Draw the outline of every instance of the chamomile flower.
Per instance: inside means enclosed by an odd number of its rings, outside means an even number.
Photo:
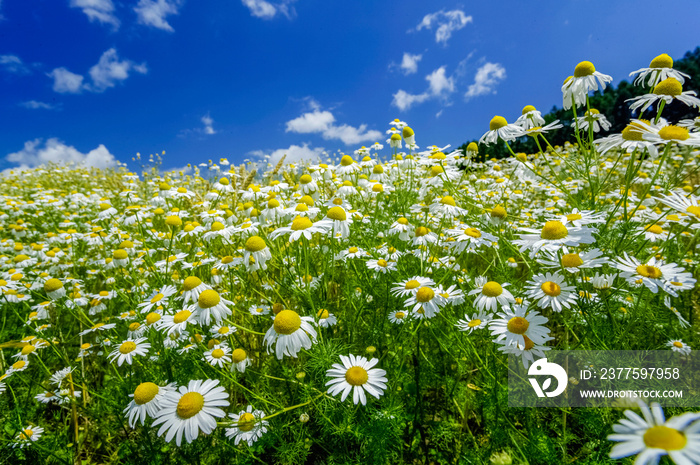
[[[548,273],[535,275],[531,281],[527,283],[526,288],[528,297],[536,302],[540,308],[550,308],[556,312],[560,312],[565,308],[569,308],[576,302],[577,298],[576,287],[565,285],[563,277],[556,273]]]
[[[185,309],[179,311],[172,315],[164,315],[159,325],[160,329],[166,332],[168,336],[181,333],[185,331],[188,324],[192,324],[196,322],[196,319],[192,311]]]
[[[468,293],[468,295],[477,295],[474,305],[480,312],[485,310],[492,311],[496,311],[499,306],[504,307],[509,306],[515,302],[513,295],[507,289],[503,289],[510,284],[506,283],[501,284],[494,281],[489,281],[484,277],[478,277],[475,282],[476,288]]]
[[[613,78],[596,71],[595,66],[589,61],[584,61],[577,64],[574,71],[574,75],[566,79],[561,89],[563,94],[563,106],[565,110],[572,108],[572,105],[579,106],[586,104],[586,97],[590,91],[604,90],[607,84],[612,82]]]
[[[243,264],[249,264],[251,257],[253,260],[257,267],[264,270],[268,268],[266,263],[271,257],[271,253],[269,248],[265,242],[261,237],[255,235],[248,238],[245,243],[245,248],[243,260]]]
[[[669,340],[665,345],[675,352],[677,352],[683,355],[688,355],[691,353],[691,349],[689,345],[685,343],[681,340]]]
[[[546,351],[551,350],[551,348],[543,345],[535,345],[527,336],[523,336],[525,340],[525,346],[515,345],[503,345],[497,349],[506,354],[511,354],[521,358],[524,368],[527,369],[534,361],[547,356]],[[552,337],[548,336],[544,338],[548,341],[553,339]]]
[[[313,223],[307,216],[295,216],[295,218],[289,226],[276,229],[276,230],[271,233],[270,238],[275,239],[284,234],[290,234],[289,241],[290,243],[298,240],[303,236],[307,240],[311,240],[314,233],[325,233],[327,230],[325,226]]]
[[[145,382],[138,385],[133,394],[128,394],[132,399],[128,406],[124,410],[123,412],[128,420],[130,427],[133,428],[139,419],[143,426],[147,417],[155,418],[160,410],[161,402],[166,393],[173,391],[175,388],[174,382],[165,386],[159,386],[152,382]]]
[[[395,286],[391,288],[391,294],[397,297],[404,297],[410,295],[415,295],[419,288],[426,286],[433,286],[436,284],[432,279],[419,276],[415,276],[409,279],[396,283],[395,282]]]
[[[509,124],[505,118],[501,116],[494,116],[490,122],[489,126],[490,130],[483,135],[479,140],[479,143],[492,144],[497,143],[499,138],[505,141],[511,141],[526,134],[523,128],[515,124]]]
[[[137,305],[139,312],[144,313],[148,313],[155,307],[162,305],[170,296],[174,295],[177,291],[176,286],[168,285],[155,292],[145,301]]]
[[[522,109],[522,113],[520,117],[516,120],[515,124],[526,130],[536,127],[540,127],[545,125],[545,120],[542,116],[540,111],[536,110],[535,106],[527,105]]]
[[[347,356],[340,355],[341,364],[333,364],[332,368],[326,372],[326,376],[332,379],[325,384],[330,387],[328,393],[334,396],[342,392],[341,398],[341,402],[345,401],[352,390],[353,394],[353,403],[357,405],[359,403],[366,405],[366,392],[378,399],[380,398],[387,386],[386,371],[382,369],[372,368],[378,363],[378,359],[374,359],[368,360],[364,357],[351,355]]]
[[[216,324],[220,324],[223,319],[231,315],[232,311],[229,307],[233,306],[233,302],[224,299],[216,290],[208,289],[201,292],[196,303],[190,306],[189,309],[201,325],[209,325],[213,320]]]
[[[629,257],[625,251],[624,257],[618,258],[612,265],[621,271],[623,276],[630,284],[637,285],[645,285],[652,293],[657,293],[660,287],[665,290],[665,283],[671,276],[683,271],[681,268],[674,264],[666,264],[661,260],[651,257],[646,263],[642,263],[637,259],[633,257]]]
[[[22,448],[31,446],[32,443],[38,441],[44,431],[44,428],[28,425],[27,427],[22,429],[17,436],[12,444],[12,447]]]
[[[321,309],[317,312],[318,324],[319,326],[325,328],[331,327],[337,323],[337,319],[335,315],[331,313],[326,309]]]
[[[408,299],[405,302],[404,307],[411,310],[414,315],[419,318],[431,318],[437,314],[447,303],[446,299],[439,295],[439,288],[435,288],[431,286],[420,286],[414,294],[410,295]]]
[[[296,311],[286,309],[279,312],[275,317],[273,324],[266,333],[264,339],[269,354],[272,344],[276,345],[275,349],[276,357],[280,360],[286,355],[296,358],[301,348],[310,349],[317,336],[316,330],[313,328],[314,318],[305,316],[301,317]]]
[[[121,343],[115,350],[110,353],[109,358],[110,362],[117,361],[117,365],[120,366],[126,361],[130,366],[133,362],[133,357],[136,355],[143,356],[147,355],[148,350],[152,346],[146,342],[148,338],[139,338],[134,340],[128,339]]]
[[[61,281],[55,278],[47,280],[44,284],[44,290],[47,294],[49,298],[53,300],[57,300],[66,295],[66,291]]]
[[[460,331],[468,332],[470,333],[475,330],[484,328],[488,325],[489,321],[489,317],[486,312],[482,311],[478,313],[473,313],[471,317],[466,317],[458,321],[455,325]]]
[[[326,214],[326,218],[317,223],[317,227],[326,229],[333,237],[339,237],[344,239],[350,236],[350,226],[353,222],[352,218],[348,216],[346,211],[341,206],[335,206],[330,208]]]
[[[549,250],[556,250],[560,248],[564,245],[573,246],[577,246],[581,244],[590,244],[596,242],[592,235],[593,230],[584,226],[580,227],[573,226],[566,221],[561,221],[553,220],[545,223],[541,230],[529,228],[520,228],[527,234],[521,234],[519,239],[512,242],[520,246],[520,253],[529,249],[536,253],[543,248]]]
[[[526,305],[515,305],[512,307],[504,307],[503,311],[497,314],[489,323],[492,336],[496,336],[494,342],[508,346],[515,345],[522,348],[526,347],[526,338],[536,345],[543,345],[548,339],[549,329],[543,325],[549,320],[546,317],[542,316],[536,311],[528,311]]]
[[[382,258],[375,260],[368,260],[366,263],[367,268],[374,271],[378,274],[386,274],[397,269],[397,266],[396,262]]]
[[[671,192],[669,195],[659,198],[659,201],[665,205],[670,207],[684,214],[686,214],[695,221],[695,224],[690,227],[700,228],[700,224],[697,223],[700,221],[700,200],[694,195],[687,196],[687,197],[677,192]]]
[[[213,366],[221,368],[226,364],[231,363],[231,349],[225,344],[215,344],[210,350],[205,352],[204,354],[203,360]]]
[[[240,348],[233,350],[231,356],[232,368],[239,372],[244,373],[247,366],[251,365],[251,361],[246,351]]]
[[[657,465],[662,456],[668,455],[676,464],[694,464],[700,462],[700,413],[686,413],[666,420],[661,406],[657,403],[652,403],[650,408],[640,400],[638,404],[644,417],[630,410],[623,412],[626,417],[612,427],[615,434],[608,435],[608,440],[618,442],[610,452],[610,456],[613,460],[637,454],[635,465]]]
[[[404,310],[397,310],[392,312],[388,315],[388,317],[390,322],[396,324],[403,324],[410,317],[409,313]]]
[[[584,252],[576,252],[564,246],[558,251],[542,250],[535,259],[546,268],[559,268],[571,273],[575,273],[583,269],[588,269],[600,267],[608,262],[608,260],[599,249],[590,249]]]
[[[451,248],[460,253],[464,251],[474,251],[482,246],[490,246],[499,240],[491,234],[474,227],[469,226],[465,224],[461,224],[456,228],[446,230],[448,235],[454,237],[455,241],[449,244]]]
[[[677,79],[682,85],[686,78],[690,80],[690,76],[677,70],[673,69],[673,59],[667,54],[661,54],[652,60],[648,68],[644,68],[631,72],[629,76],[637,75],[633,82],[634,86],[642,86],[655,87],[659,82],[671,77]]]
[[[633,102],[630,106],[630,110],[634,112],[641,107],[640,113],[642,113],[653,104],[663,101],[668,105],[675,100],[679,101],[690,107],[700,107],[700,99],[697,99],[695,91],[687,91],[683,92],[682,83],[674,77],[669,77],[655,85],[652,93],[625,100]]]
[[[241,441],[245,442],[251,447],[261,436],[267,432],[268,422],[264,420],[265,414],[262,410],[254,410],[250,404],[246,409],[237,414],[233,413],[228,414],[235,426],[224,429],[227,437],[234,440],[234,445],[238,445]]]
[[[205,434],[210,434],[216,427],[216,418],[221,418],[226,416],[225,412],[218,407],[229,407],[228,394],[223,387],[218,386],[220,380],[190,380],[187,386],[182,386],[176,391],[167,392],[160,401],[160,409],[152,426],[161,425],[157,434],[161,437],[166,431],[165,441],[170,442],[174,437],[178,447],[182,444],[183,433],[188,444],[198,437],[200,430]]]

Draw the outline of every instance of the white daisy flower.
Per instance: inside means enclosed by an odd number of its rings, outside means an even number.
[[[652,293],[657,293],[659,287],[666,290],[665,282],[671,277],[683,272],[683,269],[674,264],[666,264],[661,260],[651,257],[647,262],[643,264],[635,258],[629,257],[625,251],[624,257],[617,259],[617,262],[611,262],[613,266],[622,271],[622,275],[630,284],[637,285],[645,285]]]
[[[548,341],[549,328],[543,326],[548,320],[546,317],[542,316],[536,311],[528,311],[525,305],[515,305],[512,307],[505,307],[502,312],[498,313],[496,318],[492,319],[489,323],[492,336],[496,336],[495,343],[502,344],[507,346],[516,345],[522,348],[526,348],[526,341],[529,340],[536,345],[542,345]]]
[[[654,88],[653,93],[636,97],[626,100],[634,102],[629,106],[632,113],[641,107],[640,113],[642,113],[650,106],[657,102],[664,101],[667,105],[676,100],[680,101],[686,105],[692,107],[700,107],[700,99],[695,97],[695,91],[689,91],[683,92],[682,83],[674,77],[670,77],[657,84]]]
[[[557,273],[537,274],[526,286],[527,295],[530,299],[534,300],[540,308],[550,308],[556,312],[560,312],[565,308],[569,308],[577,301],[577,295],[575,286],[567,286],[564,282],[564,278]]]
[[[429,286],[422,286],[412,295],[405,301],[404,307],[411,310],[414,315],[419,318],[433,318],[447,303],[446,299],[439,295],[440,289]]]
[[[566,221],[555,221],[546,222],[541,230],[526,228],[520,228],[528,234],[521,234],[519,240],[514,240],[513,243],[521,246],[520,252],[530,249],[536,254],[542,248],[549,250],[556,250],[564,245],[573,246],[577,246],[581,244],[590,244],[596,242],[592,235],[595,230],[585,227],[576,227]]]
[[[536,257],[537,262],[541,264],[546,268],[560,268],[571,273],[575,273],[583,269],[589,269],[599,267],[609,262],[608,260],[599,249],[593,249],[583,252],[575,252],[571,251],[565,246],[560,250],[561,254],[559,258],[559,253],[554,251],[544,250]]]
[[[251,365],[251,361],[247,354],[245,350],[239,348],[235,349],[231,355],[232,363],[232,368],[242,373],[244,373],[247,366]]]
[[[546,351],[551,350],[551,348],[543,345],[536,345],[526,336],[524,336],[525,341],[525,345],[524,347],[517,345],[503,345],[497,349],[506,354],[511,354],[521,358],[524,368],[527,369],[534,361],[547,356]],[[544,338],[548,341],[553,339],[553,337],[548,336]]]
[[[671,340],[666,343],[666,346],[671,348],[675,352],[677,352],[683,355],[690,355],[691,349],[689,345],[685,343],[681,340]]]
[[[604,90],[607,83],[612,82],[613,78],[596,71],[595,66],[589,61],[582,61],[575,68],[574,75],[566,79],[561,89],[563,93],[563,106],[565,110],[572,108],[572,105],[577,107],[585,104],[587,96],[589,92],[599,90]]]
[[[700,220],[700,201],[695,195],[686,196],[676,192],[672,192],[667,196],[659,198],[660,202],[684,214],[688,214],[696,222],[695,227],[700,227],[700,224],[696,223]]]
[[[391,323],[398,324],[402,324],[409,318],[409,314],[406,311],[402,310],[398,310],[391,312],[388,316],[388,317]]]
[[[247,409],[236,414],[232,413],[228,414],[235,426],[225,429],[226,437],[234,439],[234,444],[237,445],[242,441],[246,442],[251,447],[267,430],[268,422],[264,420],[265,414],[262,410],[253,410],[250,404]]]
[[[308,217],[302,216],[296,216],[290,225],[286,227],[278,228],[270,234],[270,238],[274,240],[278,237],[284,234],[290,234],[289,242],[293,242],[300,239],[303,235],[308,241],[312,239],[314,233],[325,233],[327,228],[322,225],[314,224]]]
[[[655,87],[659,82],[671,77],[676,78],[682,85],[686,78],[690,80],[690,76],[677,70],[673,69],[673,59],[667,54],[661,54],[652,60],[648,68],[644,68],[631,72],[629,76],[637,75],[633,82],[634,86],[642,86]],[[644,82],[648,76],[648,82]]]
[[[130,366],[133,362],[133,356],[135,355],[146,356],[151,346],[150,344],[145,342],[148,338],[137,338],[139,339],[132,340],[128,339],[121,343],[114,351],[110,353],[109,358],[110,362],[117,361],[117,365],[120,366],[126,361]]]
[[[523,128],[515,124],[509,124],[505,118],[501,116],[494,116],[490,122],[490,130],[483,135],[479,140],[479,143],[492,144],[497,143],[499,138],[505,141],[511,141],[526,134]]]
[[[353,222],[352,218],[348,216],[346,211],[341,206],[334,206],[329,209],[326,214],[326,218],[320,221],[316,225],[319,227],[324,228],[334,237],[347,238],[350,234],[350,226]]]
[[[621,442],[613,447],[609,454],[612,459],[617,459],[638,454],[634,465],[657,465],[661,457],[667,455],[677,464],[689,465],[700,462],[700,413],[686,413],[666,420],[661,406],[657,403],[652,403],[650,408],[640,400],[638,404],[642,412],[643,418],[629,409],[624,412],[625,418],[613,426],[614,433],[607,437],[610,441]]]
[[[395,271],[397,268],[396,262],[382,258],[375,260],[368,260],[366,263],[367,268],[374,271],[378,274],[386,274],[391,271]]]
[[[269,353],[272,345],[276,343],[275,351],[276,357],[280,360],[286,355],[296,358],[298,353],[302,347],[308,350],[315,341],[317,334],[313,327],[314,319],[306,316],[302,317],[296,312],[292,310],[281,310],[275,317],[273,324],[266,333],[264,338],[264,342]]]
[[[232,362],[231,355],[231,349],[225,344],[216,344],[209,350],[204,353],[203,360],[213,366],[221,368],[226,364]]]
[[[458,321],[455,325],[461,331],[469,332],[470,333],[475,330],[484,328],[488,325],[489,321],[489,317],[486,312],[482,311],[481,312],[472,314],[471,318],[468,317]]]
[[[324,328],[331,327],[337,323],[337,319],[335,315],[331,313],[326,309],[320,309],[317,313],[318,325]]]
[[[190,306],[189,309],[201,325],[209,325],[212,320],[219,324],[226,318],[233,314],[230,308],[234,303],[222,298],[218,292],[212,289],[208,289],[201,292],[196,303]]]
[[[415,276],[407,280],[396,283],[395,287],[391,287],[391,294],[397,297],[404,297],[410,295],[415,295],[419,288],[426,286],[435,286],[435,283],[432,279],[419,276]]]
[[[176,391],[167,392],[161,400],[161,407],[152,426],[162,424],[157,434],[160,436],[167,431],[164,441],[169,442],[175,437],[178,448],[181,444],[183,433],[188,444],[198,437],[200,429],[204,434],[210,434],[216,427],[216,418],[221,418],[226,416],[225,412],[218,407],[229,407],[228,394],[223,387],[217,386],[220,380],[191,380],[187,386],[182,386]]]
[[[478,295],[475,300],[474,307],[481,312],[485,310],[492,311],[496,311],[499,305],[504,308],[516,302],[513,296],[505,287],[509,285],[509,283],[500,284],[494,281],[489,281],[484,277],[477,277],[475,283],[477,288],[469,292],[468,295]]]
[[[173,315],[164,315],[159,324],[159,328],[167,333],[168,336],[185,332],[188,324],[193,324],[196,322],[193,312],[187,309],[179,311]]]
[[[346,357],[341,355],[340,358],[342,364],[333,364],[333,367],[327,371],[326,376],[333,378],[325,384],[330,387],[328,393],[334,396],[341,392],[341,402],[345,401],[352,390],[353,392],[353,404],[359,404],[366,405],[366,398],[365,391],[376,398],[379,399],[386,388],[387,379],[385,377],[386,373],[384,369],[372,368],[378,363],[378,359],[372,359],[368,361],[365,357],[350,355]]]
[[[15,439],[15,442],[11,443],[12,447],[17,447],[22,448],[30,446],[32,443],[37,441],[41,436],[44,430],[43,428],[29,425],[20,431],[18,435]]]
[[[160,409],[161,402],[165,394],[174,390],[176,386],[172,383],[165,386],[160,386],[151,382],[145,382],[138,385],[133,394],[128,394],[132,399],[128,406],[124,410],[125,415],[129,422],[130,427],[133,428],[138,420],[144,425],[147,416],[155,418]]]

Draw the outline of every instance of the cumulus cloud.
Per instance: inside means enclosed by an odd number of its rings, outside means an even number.
[[[401,111],[409,110],[413,105],[425,102],[430,99],[446,99],[448,95],[455,91],[455,86],[454,77],[446,75],[446,67],[442,66],[425,77],[429,84],[428,89],[420,94],[411,94],[401,89],[396,92],[393,96],[392,105],[396,106]]]
[[[414,55],[406,52],[403,54],[403,58],[400,67],[405,75],[416,73],[418,66],[418,62],[422,59],[422,55]]]
[[[467,100],[474,97],[487,94],[496,93],[495,87],[504,79],[506,78],[506,70],[501,64],[487,62],[478,69],[475,75],[474,83],[469,86],[465,96]]]
[[[286,125],[286,132],[292,132],[304,134],[313,133],[320,133],[324,139],[329,140],[335,139],[340,140],[347,145],[357,144],[366,141],[374,141],[378,140],[382,137],[382,133],[376,130],[368,130],[366,124],[362,124],[358,127],[354,127],[346,124],[338,125],[334,124],[336,120],[331,111],[321,111],[317,107],[313,111],[305,113],[298,117],[287,122]]]
[[[138,22],[142,24],[164,30],[170,32],[174,32],[172,26],[167,22],[165,18],[170,15],[177,15],[182,4],[182,0],[140,0],[134,10],[137,15]]]
[[[132,71],[143,74],[147,73],[147,68],[145,64],[137,64],[130,60],[120,60],[117,53],[116,49],[112,48],[102,54],[97,64],[90,68],[89,73],[92,83],[84,83],[84,76],[72,72],[63,67],[54,69],[48,76],[54,79],[53,90],[59,93],[80,93],[85,90],[92,92],[100,93],[127,79]]]
[[[14,55],[0,55],[0,66],[7,72],[13,74],[17,74],[22,75],[30,73],[30,70],[24,64],[20,58]]]
[[[34,100],[29,100],[31,101],[22,102],[18,105],[25,108],[30,109],[45,109],[50,110],[58,108],[57,106],[53,105],[47,103]]]
[[[114,14],[115,7],[112,0],[70,0],[70,7],[82,9],[83,13],[86,14],[91,22],[96,21],[105,24],[111,24],[114,30],[118,29],[120,25],[120,21]]]
[[[216,132],[213,128],[213,124],[214,122],[212,118],[211,118],[209,114],[202,116],[201,120],[204,126],[202,130],[205,134],[210,135],[216,134]]]
[[[462,10],[457,10],[445,11],[444,9],[437,12],[426,15],[416,28],[417,32],[423,29],[433,30],[431,29],[436,28],[435,38],[436,42],[446,44],[454,32],[460,30],[473,21],[473,16],[467,16]]]
[[[295,0],[286,0],[276,3],[272,3],[265,0],[242,0],[242,4],[248,8],[252,16],[263,19],[271,19],[280,14],[290,19],[295,13],[294,9],[289,5]]]
[[[266,157],[269,156],[268,162],[275,166],[286,154],[285,163],[292,163],[302,161],[318,161],[323,153],[325,148],[319,147],[313,148],[309,147],[309,143],[305,142],[302,146],[292,144],[291,147],[274,150],[258,150],[250,152],[249,155],[250,155],[261,160]]]
[[[25,142],[23,149],[17,152],[11,153],[6,156],[7,161],[13,163],[19,163],[23,166],[33,167],[48,163],[69,163],[80,164],[87,167],[93,167],[102,169],[112,167],[117,165],[117,161],[104,145],[101,144],[96,148],[86,153],[82,153],[72,146],[65,145],[63,142],[56,138],[50,138],[42,145],[42,139],[37,139]]]
[[[80,93],[83,89],[83,83],[84,77],[81,75],[73,73],[63,67],[53,69],[53,72],[46,74],[54,80],[53,87],[53,91],[60,93]]]

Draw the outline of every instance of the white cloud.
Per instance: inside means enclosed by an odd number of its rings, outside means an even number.
[[[54,79],[53,90],[59,93],[80,93],[83,89],[83,76],[78,74],[73,73],[63,67],[54,69],[51,73],[46,74]]]
[[[0,55],[0,66],[10,73],[15,74],[19,74],[21,75],[30,73],[29,69],[26,67],[20,58],[14,55]]]
[[[83,12],[87,15],[90,21],[97,21],[106,24],[111,24],[115,30],[119,28],[120,22],[118,18],[114,14],[115,7],[112,0],[70,0],[70,7],[77,8],[81,8]]]
[[[296,13],[294,9],[291,5],[295,0],[283,0],[280,2],[273,3],[265,0],[241,0],[243,5],[247,7],[250,11],[252,16],[259,18],[268,20],[274,18],[278,13],[290,19],[295,16]]]
[[[144,74],[148,71],[145,64],[136,64],[129,60],[119,60],[116,49],[112,48],[103,53],[97,64],[90,69],[89,73],[93,83],[90,89],[95,92],[102,92],[107,89],[115,86],[117,82],[126,80],[129,76],[129,71],[133,71]]]
[[[34,100],[29,100],[31,101],[22,102],[18,105],[25,108],[30,109],[45,109],[49,110],[58,108],[55,106],[47,103]]]
[[[81,164],[86,167],[105,168],[111,167],[117,165],[117,161],[102,143],[96,148],[86,153],[82,153],[72,146],[68,146],[56,138],[49,138],[42,147],[42,139],[37,139],[25,142],[23,149],[17,152],[11,153],[6,156],[6,160],[13,163],[19,163],[23,166],[33,167],[47,163],[70,163]]]
[[[166,20],[166,16],[179,14],[178,10],[182,4],[182,0],[140,0],[134,10],[137,14],[139,23],[171,32],[175,32],[173,28]]]
[[[477,70],[474,81],[474,83],[469,86],[465,96],[466,99],[487,94],[496,93],[495,88],[502,80],[506,78],[506,71],[504,67],[497,63],[493,63],[487,62]]]
[[[415,104],[422,103],[430,99],[437,98],[446,99],[449,94],[455,91],[455,87],[454,76],[446,77],[446,67],[442,66],[425,77],[429,84],[428,90],[420,94],[411,94],[401,89],[394,94],[392,104],[402,111],[410,109]]]
[[[216,134],[216,132],[213,128],[213,124],[214,122],[212,118],[211,118],[209,114],[202,116],[201,120],[204,125],[204,127],[202,130],[205,134],[210,135]]]
[[[418,62],[422,59],[422,55],[413,55],[406,52],[403,54],[403,58],[400,67],[403,71],[405,75],[416,73],[418,66]]]
[[[320,133],[324,139],[329,140],[335,139],[340,140],[347,145],[357,144],[366,141],[377,141],[382,137],[382,133],[376,130],[368,130],[366,124],[361,124],[358,128],[345,124],[339,125],[335,125],[335,118],[330,111],[320,111],[317,107],[311,112],[307,112],[296,118],[291,120],[286,123],[286,132],[292,132],[304,134],[313,133]]]
[[[426,15],[415,29],[419,31],[424,28],[431,30],[437,26],[435,38],[437,43],[441,43],[446,44],[451,37],[453,32],[457,31],[463,28],[469,23],[473,22],[473,16],[467,16],[462,10],[457,10],[445,11],[444,9],[437,12]]]
[[[257,150],[249,153],[249,155],[262,159],[266,156],[269,156],[269,161],[274,167],[286,154],[285,163],[292,163],[302,161],[318,161],[325,150],[322,147],[310,148],[309,143],[305,142],[302,146],[292,144],[287,148],[280,149],[269,151]]]

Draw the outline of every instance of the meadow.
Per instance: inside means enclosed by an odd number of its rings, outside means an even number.
[[[511,121],[495,115],[480,143],[488,147],[530,137],[540,150],[476,163],[477,144],[462,150],[420,145],[420,131],[399,120],[388,122],[387,139],[336,159],[232,165],[225,159],[194,167],[192,172],[163,172],[158,154],[140,172],[53,165],[5,174],[0,185],[0,344],[0,462],[56,464],[232,463],[329,464],[507,464],[700,463],[700,411],[621,401],[616,409],[516,408],[508,407],[508,356],[515,357],[526,367],[552,350],[668,350],[682,358],[698,345],[698,275],[700,118],[667,122],[663,108],[675,100],[697,110],[700,100],[682,88],[687,76],[673,69],[673,61],[664,54],[639,71],[636,83],[648,92],[632,101],[632,110],[652,109],[651,119],[631,119],[621,134],[608,134],[605,115],[590,107],[589,94],[613,80],[582,61],[562,86],[564,106],[575,116],[573,128],[545,122],[540,112],[528,105]],[[552,147],[547,136],[555,131],[574,131],[577,143]]]

